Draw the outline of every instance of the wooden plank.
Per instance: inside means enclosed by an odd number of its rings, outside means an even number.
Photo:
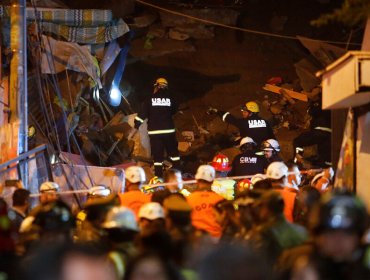
[[[306,102],[308,101],[308,96],[304,93],[295,92],[295,91],[283,88],[278,86],[268,84],[264,84],[266,85],[263,87],[264,90],[279,94],[282,94],[282,91],[284,91],[291,97],[298,100]]]

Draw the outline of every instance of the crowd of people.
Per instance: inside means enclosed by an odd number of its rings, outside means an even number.
[[[314,121],[311,130],[294,141],[295,158],[286,163],[280,157],[280,146],[268,122],[259,116],[259,105],[252,100],[241,107],[242,119],[211,107],[208,113],[218,115],[224,121],[236,126],[240,130],[239,154],[232,160],[219,152],[210,163],[200,165],[192,178],[184,179],[179,168],[181,161],[177,148],[176,131],[172,118],[178,107],[169,92],[167,79],[160,78],[155,82],[153,95],[145,101],[135,120],[135,128],[140,128],[148,119],[148,130],[153,156],[155,177],[148,182],[143,167],[136,165],[126,168],[124,187],[116,194],[110,186],[93,186],[86,197],[77,196],[69,199],[55,182],[45,182],[40,185],[38,205],[30,210],[30,192],[20,187],[16,188],[10,204],[0,197],[0,279],[41,280],[174,280],[181,279],[192,280],[291,279],[298,280],[339,279],[370,279],[370,255],[368,229],[368,214],[365,206],[358,197],[344,189],[338,190],[332,187],[334,172],[330,165],[330,154],[327,145],[331,130],[322,122]],[[320,170],[302,170],[301,161],[303,146],[318,144],[325,157],[316,161],[322,164]],[[172,162],[173,168],[165,169],[163,163],[166,154]]]
[[[163,180],[156,180],[154,187],[148,187],[145,172],[141,166],[131,166],[125,170],[126,179],[124,193],[113,193],[109,186],[95,186],[91,188],[81,209],[65,202],[64,196],[55,182],[44,182],[39,189],[39,204],[30,210],[30,192],[22,188],[14,190],[12,205],[7,205],[4,199],[0,199],[0,263],[1,279],[75,280],[90,279],[253,279],[370,279],[370,250],[367,244],[368,216],[366,208],[359,198],[344,190],[333,190],[330,186],[332,170],[325,170],[317,175],[300,171],[296,164],[287,165],[281,161],[275,161],[268,165],[266,172],[235,181],[225,177],[231,168],[225,158],[218,155],[210,165],[200,165],[194,177],[197,183],[183,181],[180,170],[172,169],[164,171]],[[232,190],[228,189],[229,182],[224,189],[223,182],[234,181]],[[325,189],[319,182],[323,177],[326,184]]]

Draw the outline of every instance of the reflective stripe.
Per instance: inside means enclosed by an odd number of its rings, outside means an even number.
[[[296,147],[296,152],[302,151],[303,153],[304,149],[300,147]]]
[[[175,129],[168,129],[166,130],[162,130],[148,131],[149,136],[150,135],[163,134],[174,133],[175,131]]]
[[[325,161],[325,164],[331,166],[332,166],[332,163],[330,162]]]
[[[113,263],[120,280],[124,275],[125,273],[125,261],[121,255],[117,252],[115,251],[111,251],[108,255],[108,257]]]
[[[145,121],[140,118],[141,117],[136,116],[135,119],[136,120],[142,123]]]
[[[230,114],[231,113],[227,112],[222,116],[222,120],[225,121],[226,117],[226,116]]]
[[[179,161],[180,159],[180,157],[171,157],[169,158],[173,161]]]
[[[154,166],[162,166],[163,164],[164,163],[158,162],[154,162]]]
[[[325,127],[315,127],[314,129],[323,131],[330,132],[331,134],[332,130],[332,129]]]

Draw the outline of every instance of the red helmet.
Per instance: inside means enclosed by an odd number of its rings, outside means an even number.
[[[242,179],[244,180],[240,180],[237,184],[237,190],[240,192],[242,192],[246,190],[251,190],[253,187],[251,182],[250,179]]]
[[[230,171],[231,169],[231,167],[229,165],[229,161],[228,157],[221,153],[218,153],[213,159],[212,163],[211,164],[215,169],[217,171],[221,172]]]

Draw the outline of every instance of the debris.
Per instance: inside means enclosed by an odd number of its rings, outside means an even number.
[[[163,38],[165,36],[166,32],[165,28],[164,28],[160,25],[152,25],[149,30],[147,36],[150,36],[154,38]]]
[[[185,153],[190,149],[191,145],[191,143],[189,142],[179,142],[178,145],[178,150],[183,153]]]
[[[307,58],[300,60],[298,63],[294,64],[296,70],[297,76],[298,76],[300,80],[300,84],[304,91],[309,92],[320,84],[321,80],[316,77],[315,73],[320,69],[315,65],[308,59]]]
[[[187,142],[193,142],[195,138],[194,137],[194,132],[192,131],[184,131],[181,133],[184,138]]]
[[[263,88],[264,90],[272,92],[279,94],[281,94],[281,90],[283,89],[291,98],[297,99],[301,101],[307,102],[308,100],[307,94],[303,93],[296,92],[292,90],[284,89],[281,87],[273,85],[268,84],[264,84],[266,85]]]
[[[200,134],[210,134],[210,132],[201,127],[198,123],[193,113],[192,115],[193,119],[197,127],[197,130],[198,128]]]
[[[133,18],[134,23],[129,25],[132,27],[140,28],[144,28],[147,27],[151,25],[157,20],[158,16],[157,14],[153,13],[145,13],[141,15]]]
[[[177,30],[178,29],[171,28],[169,32],[169,38],[174,40],[183,41],[184,41],[190,38],[190,36],[189,35]]]
[[[175,28],[176,31],[189,35],[191,38],[198,39],[212,39],[214,36],[214,31],[212,27],[206,27],[205,25],[201,25],[197,24],[199,25],[190,25],[178,27]]]

